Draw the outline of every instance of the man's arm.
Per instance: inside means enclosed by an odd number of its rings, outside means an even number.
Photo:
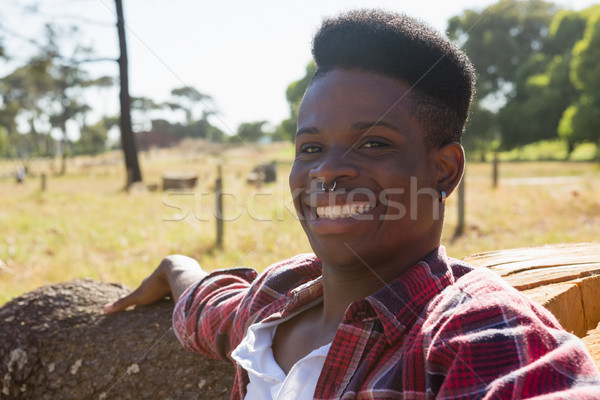
[[[208,275],[194,259],[180,255],[171,255],[162,260],[161,262],[151,275],[146,278],[138,288],[128,295],[112,303],[109,303],[104,306],[105,313],[110,314],[125,310],[127,308],[134,305],[146,305],[151,304],[161,299],[170,293],[175,303],[185,290]]]

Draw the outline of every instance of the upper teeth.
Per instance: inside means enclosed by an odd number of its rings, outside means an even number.
[[[319,217],[324,218],[329,218],[333,219],[338,218],[347,218],[356,215],[362,214],[369,211],[374,208],[374,205],[368,204],[355,204],[349,205],[347,204],[345,205],[325,206],[321,207],[317,207],[317,213]]]

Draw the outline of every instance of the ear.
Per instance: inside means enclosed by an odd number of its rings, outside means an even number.
[[[438,192],[445,191],[448,197],[458,185],[464,173],[465,161],[465,156],[463,147],[458,142],[453,142],[436,149],[437,171],[437,188]]]

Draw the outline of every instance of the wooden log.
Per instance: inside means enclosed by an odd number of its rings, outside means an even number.
[[[488,268],[502,276],[505,280],[530,298],[550,310],[564,328],[580,337],[585,337],[587,331],[597,326],[600,321],[600,243],[576,243],[503,250],[476,254],[464,259],[475,266]],[[595,352],[596,361],[600,364],[600,351]]]
[[[587,331],[586,326],[585,311],[581,291],[576,283],[562,283],[560,284],[550,285],[523,292],[527,297],[543,306],[556,316],[563,328],[579,337],[584,337]]]
[[[197,174],[192,172],[167,172],[163,174],[163,190],[181,190],[192,189],[196,187],[198,178]]]
[[[229,399],[233,385],[234,368],[231,363],[212,359],[184,351],[173,334],[171,318],[173,302],[165,300],[148,307],[142,307],[112,315],[103,315],[102,304],[115,300],[129,291],[122,287],[88,280],[77,280],[40,288],[17,298],[0,308],[0,399],[34,399],[45,400],[88,399]]]
[[[599,369],[600,369],[600,323],[596,328],[588,332],[586,336],[582,339],[588,350],[594,359]]]
[[[493,270],[503,276],[520,272],[524,270],[538,268],[545,268],[549,266],[574,265],[574,264],[597,263],[600,267],[600,243],[577,243],[573,244],[560,244],[544,246],[510,249],[473,254],[464,259],[473,265],[484,266]]]

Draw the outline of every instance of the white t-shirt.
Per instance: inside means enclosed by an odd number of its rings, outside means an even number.
[[[314,350],[303,358],[296,362],[287,376],[275,361],[271,347],[277,326],[295,315],[266,323],[259,322],[249,327],[244,338],[231,354],[232,358],[243,368],[248,372],[249,380],[245,400],[305,400],[313,399],[314,392],[331,343]]]

